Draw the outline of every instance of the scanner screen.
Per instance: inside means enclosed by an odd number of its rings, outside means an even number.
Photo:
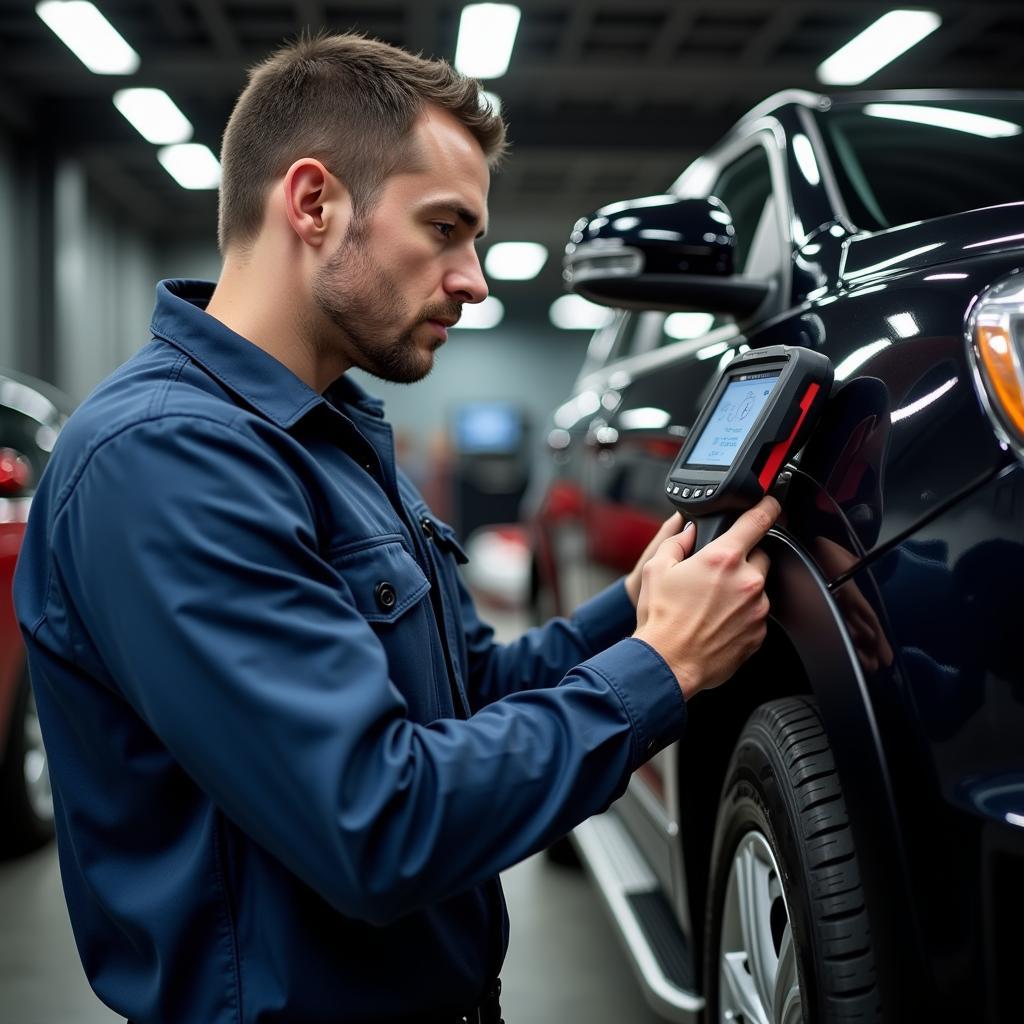
[[[780,375],[778,370],[761,373],[746,374],[731,380],[724,389],[712,414],[689,455],[687,463],[693,465],[708,465],[726,467],[731,464],[768,399]]]

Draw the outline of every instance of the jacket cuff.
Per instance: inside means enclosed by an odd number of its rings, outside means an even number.
[[[687,721],[687,710],[680,686],[664,659],[644,641],[628,637],[590,659],[584,664],[602,676],[618,696],[626,711],[632,726],[635,740],[631,770],[645,762],[662,749],[681,737]]]
[[[623,577],[579,606],[572,615],[571,619],[594,654],[599,652],[629,636],[636,629],[636,610],[628,595]]]

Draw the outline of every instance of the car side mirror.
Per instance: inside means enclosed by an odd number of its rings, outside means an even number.
[[[734,275],[735,231],[729,211],[718,198],[686,199],[670,195],[658,195],[611,204],[576,222],[565,251],[563,277],[569,290],[601,305],[640,310],[694,310],[743,316],[753,313],[772,291],[771,282]]]

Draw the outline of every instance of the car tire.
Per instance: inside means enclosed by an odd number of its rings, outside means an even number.
[[[13,704],[9,731],[0,770],[0,856],[13,857],[37,849],[52,838],[54,833],[52,797],[34,697],[26,674],[21,681]]]
[[[812,699],[797,697],[771,701],[754,710],[740,735],[725,778],[713,842],[706,928],[705,985],[708,1024],[723,1022],[788,1024],[880,1021],[881,1009],[872,942],[859,869],[844,798],[832,753],[816,706]]]

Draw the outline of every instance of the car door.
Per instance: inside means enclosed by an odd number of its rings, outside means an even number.
[[[664,497],[664,480],[719,372],[743,347],[760,322],[788,306],[790,245],[785,228],[789,206],[782,161],[771,131],[758,131],[725,146],[711,193],[721,198],[732,215],[736,232],[736,272],[773,281],[773,294],[756,321],[743,325],[705,310],[627,313],[622,335],[632,339],[628,354],[605,379],[599,409],[585,435],[586,459],[583,468],[584,518],[591,593],[628,571],[672,508]],[[669,747],[643,766],[634,776],[626,795],[616,806],[666,890],[678,895],[676,904],[685,922],[683,868],[675,839],[680,826],[674,749]]]

